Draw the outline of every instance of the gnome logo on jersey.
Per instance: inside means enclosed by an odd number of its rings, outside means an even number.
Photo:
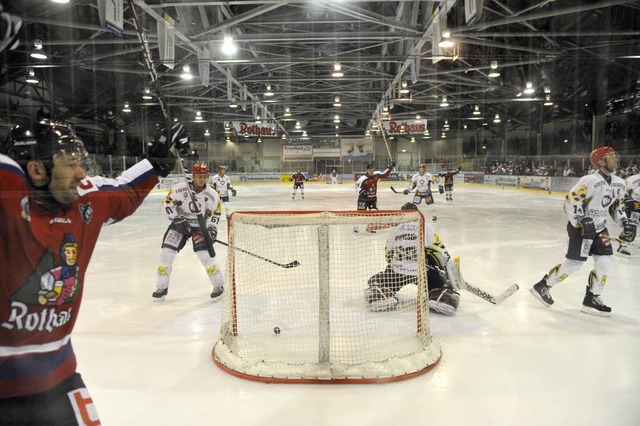
[[[91,221],[93,212],[93,208],[90,203],[87,204],[81,204],[80,203],[79,208],[83,222],[88,223]]]
[[[607,208],[612,202],[612,200],[611,196],[607,194],[602,197],[602,206],[603,208]]]
[[[59,259],[56,264],[54,253],[47,249],[34,270],[27,278],[25,282],[12,296],[11,312],[8,318],[0,326],[8,329],[45,330],[51,331],[55,328],[62,326],[70,321],[72,308],[61,310],[56,307],[73,302],[78,295],[79,283],[79,268],[77,262],[78,258],[79,246],[73,234],[65,234],[59,248]],[[43,311],[42,307],[49,307]]]

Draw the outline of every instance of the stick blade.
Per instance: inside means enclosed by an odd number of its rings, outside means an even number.
[[[300,266],[300,262],[297,260],[295,260],[289,263],[284,265],[284,268],[288,269]]]
[[[511,296],[519,290],[519,286],[517,284],[513,284],[496,297],[495,298],[495,304],[499,304]]]

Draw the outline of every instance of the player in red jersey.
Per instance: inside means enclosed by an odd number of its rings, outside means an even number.
[[[294,181],[293,188],[293,194],[292,199],[295,199],[295,196],[298,188],[300,188],[302,199],[304,199],[304,182],[307,180],[305,176],[301,171],[299,167],[294,174],[293,173],[289,179],[289,181]]]
[[[80,306],[84,287],[84,277],[98,237],[104,226],[117,222],[134,213],[158,181],[158,176],[165,176],[173,169],[176,160],[168,151],[173,142],[189,143],[180,123],[173,125],[171,143],[164,135],[149,147],[149,157],[126,170],[116,180],[98,176],[88,177],[85,164],[87,155],[82,141],[67,127],[41,122],[29,127],[17,126],[10,132],[3,147],[8,156],[0,154],[0,258],[4,259],[0,272],[0,424],[53,424],[57,425],[100,424],[94,405],[81,377],[76,371],[76,360],[70,339]]]
[[[357,205],[357,211],[378,210],[377,203],[377,186],[378,180],[388,178],[395,165],[395,161],[391,160],[387,168],[384,172],[374,172],[374,168],[372,164],[367,165],[366,173],[357,180],[355,186],[355,190],[358,194]],[[354,226],[354,232],[359,232],[359,226]],[[367,232],[375,232],[375,230],[367,228]]]
[[[443,178],[444,182],[444,188],[447,201],[452,201],[452,195],[454,180],[454,176],[460,172],[461,168],[460,167],[454,171],[451,170],[451,168],[447,168],[447,171],[444,173],[439,173],[439,177]]]

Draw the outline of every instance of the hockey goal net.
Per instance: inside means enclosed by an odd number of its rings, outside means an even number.
[[[394,228],[402,224],[414,224],[416,247],[423,247],[424,221],[422,214],[415,211],[346,212],[237,212],[230,216],[225,299],[220,337],[212,352],[214,362],[224,370],[240,377],[269,382],[337,383],[394,381],[416,376],[427,371],[439,361],[441,354],[440,346],[430,333],[428,310],[424,250],[413,250],[417,266],[411,285],[397,285],[399,291],[395,295],[400,302],[387,311],[372,311],[367,299],[370,278],[387,267],[387,241]]]

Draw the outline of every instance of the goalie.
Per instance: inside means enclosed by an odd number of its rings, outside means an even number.
[[[386,251],[387,266],[385,270],[372,276],[368,281],[368,287],[365,291],[366,302],[370,310],[374,312],[393,310],[399,302],[398,292],[406,286],[416,286],[418,277],[417,262],[417,233],[419,229],[417,222],[400,224],[390,232],[387,240]],[[425,223],[424,247],[427,266],[426,272],[429,285],[429,308],[434,311],[446,315],[455,315],[458,306],[460,295],[455,289],[445,269],[450,257],[444,245],[429,224]],[[418,209],[414,203],[406,203],[400,209],[406,211]]]

